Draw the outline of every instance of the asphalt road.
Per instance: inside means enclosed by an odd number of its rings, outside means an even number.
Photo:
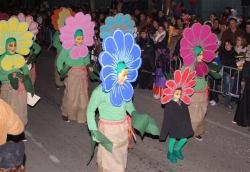
[[[35,86],[35,93],[42,98],[35,107],[29,107],[28,112],[29,122],[26,128],[26,134],[28,141],[25,143],[26,147],[26,158],[25,165],[28,172],[96,172],[96,155],[87,167],[86,163],[89,158],[90,152],[90,136],[86,125],[77,123],[73,121],[66,123],[61,119],[61,114],[60,107],[63,94],[63,88],[56,90],[54,84],[54,75],[53,77],[55,52],[44,50],[37,59],[37,80]],[[198,141],[194,138],[190,138],[182,150],[185,157],[184,161],[179,160],[177,164],[171,164],[166,157],[167,149],[167,142],[159,142],[157,138],[155,139],[145,136],[142,141],[137,135],[137,142],[133,149],[129,151],[127,167],[128,172],[250,172],[250,133],[249,128],[239,127],[231,122],[234,116],[235,110],[223,107],[224,98],[221,97],[219,106],[209,106],[206,118],[206,130],[203,136],[203,141]],[[152,98],[152,91],[135,89],[134,104],[137,110],[146,113],[155,119],[160,129],[163,117],[163,110],[159,101]],[[89,82],[89,95],[98,84]],[[236,108],[236,103],[232,105]]]

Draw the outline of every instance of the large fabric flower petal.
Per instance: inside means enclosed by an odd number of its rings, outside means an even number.
[[[110,100],[113,105],[117,107],[120,107],[122,105],[123,101],[123,96],[121,90],[121,89],[117,83],[111,91],[110,94]]]
[[[70,52],[70,57],[73,59],[78,59],[80,55],[79,50],[80,48],[76,46],[73,46],[73,47]]]
[[[81,57],[85,57],[88,53],[88,48],[85,46],[83,45],[79,47],[79,56]]]
[[[208,69],[207,65],[203,62],[199,62],[195,64],[194,69],[196,72],[197,77],[201,78],[208,74]]]
[[[189,96],[185,95],[183,95],[181,99],[185,104],[189,105],[191,102],[191,100]]]
[[[102,83],[103,87],[103,91],[105,92],[108,92],[114,87],[117,82],[117,75],[114,75],[116,74],[112,71],[115,70],[111,67],[109,66],[105,66],[107,67],[103,68],[101,72],[106,76],[102,78],[103,84]]]
[[[138,70],[128,69],[127,81],[130,82],[135,82],[138,76]]]
[[[104,52],[100,52],[102,53],[100,54],[98,59],[101,66],[105,66],[109,65],[113,66],[117,65],[118,62],[116,61],[115,57],[111,55],[108,51],[102,51]]]
[[[134,91],[133,87],[132,86],[129,82],[126,81],[123,85],[120,86],[120,88],[122,95],[124,101],[126,102],[131,101]]]

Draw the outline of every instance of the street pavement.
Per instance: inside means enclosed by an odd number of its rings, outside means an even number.
[[[86,167],[86,163],[90,156],[90,137],[87,126],[83,124],[79,124],[74,121],[66,124],[61,118],[61,112],[60,107],[63,94],[63,87],[56,91],[54,83],[54,66],[55,52],[51,50],[49,51],[43,48],[42,52],[37,59],[37,78],[35,86],[35,93],[42,98],[35,107],[28,107],[28,114],[29,122],[26,128],[26,134],[28,141],[25,142],[26,148],[26,156],[25,165],[28,172],[93,172],[97,171],[96,164],[96,153],[90,164]],[[143,141],[137,134],[137,142],[132,150],[129,150],[127,168],[128,172],[250,172],[250,133],[249,128],[240,127],[231,123],[235,113],[236,103],[232,104],[235,108],[231,109],[223,107],[224,98],[220,96],[220,104],[216,106],[209,106],[206,118],[206,130],[203,135],[203,141],[198,141],[194,138],[190,138],[182,150],[185,160],[180,160],[175,164],[170,163],[166,157],[168,140],[165,142],[159,142],[159,140],[150,136],[143,137]],[[158,127],[161,128],[163,117],[163,111],[160,101],[153,99],[151,90],[144,90],[136,89],[134,95],[134,105],[138,111],[146,113],[156,120]],[[89,82],[89,96],[92,91],[99,83],[93,83]]]

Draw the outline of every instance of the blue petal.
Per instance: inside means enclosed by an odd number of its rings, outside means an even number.
[[[109,92],[114,86],[117,82],[117,76],[113,74],[110,74],[109,76],[104,79],[105,78],[100,78],[105,80],[102,80],[103,91],[105,92]]]
[[[109,36],[111,36],[111,32],[101,32],[100,35],[100,37],[104,39]]]
[[[134,46],[134,41],[135,43],[134,38],[134,36],[130,33],[126,33],[125,36],[124,40],[125,38],[125,47],[127,52],[129,52],[129,55],[131,51],[133,46]]]
[[[127,102],[131,100],[134,92],[134,90],[132,86],[129,82],[125,82],[122,86],[120,86],[121,93],[124,101]]]
[[[102,45],[104,50],[107,51],[107,52],[115,57],[117,56],[115,55],[119,53],[117,48],[116,41],[113,37],[109,37],[104,40]]]
[[[132,20],[131,20],[128,25],[128,28],[133,28],[135,26],[135,22]]]
[[[115,16],[115,21],[117,26],[121,26],[123,23],[123,21],[124,15],[120,13]]]
[[[103,67],[107,65],[109,65],[113,66],[117,65],[117,61],[114,56],[112,56],[109,52],[105,51],[104,51],[100,53],[98,60],[101,66]]]
[[[119,53],[122,52],[124,52],[125,48],[124,50],[124,35],[122,31],[120,30],[115,30],[113,34],[114,39],[116,43],[117,48]]]
[[[105,25],[108,25],[111,29],[115,24],[115,22],[113,17],[107,17],[105,21]],[[111,31],[111,30],[110,29],[110,31]]]
[[[112,75],[117,75],[116,72],[117,74],[116,69],[115,67],[110,65],[105,65],[107,66],[103,66],[100,72],[100,76],[102,76],[105,81],[108,76],[114,74]]]
[[[135,70],[128,69],[127,81],[130,82],[135,82],[138,76],[138,72],[139,71]]]
[[[106,25],[104,25],[100,27],[100,32],[110,32],[110,28],[111,30],[110,26]]]
[[[128,68],[133,70],[137,70],[141,67],[142,63],[142,61],[141,57],[138,58],[133,61],[130,61],[126,63],[126,64]]]
[[[123,101],[123,99],[121,91],[119,88],[120,87],[117,83],[114,88],[111,90],[110,95],[110,100],[113,105],[117,107],[120,107],[122,105]]]

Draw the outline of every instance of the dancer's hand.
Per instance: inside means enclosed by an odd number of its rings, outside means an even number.
[[[93,72],[94,71],[93,67],[88,67],[89,71]]]

